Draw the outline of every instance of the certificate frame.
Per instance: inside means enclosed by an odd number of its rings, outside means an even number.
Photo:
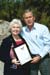
[[[23,44],[15,48],[14,49],[15,53],[18,58],[21,65],[23,65],[32,60],[31,56],[27,47],[26,44]]]

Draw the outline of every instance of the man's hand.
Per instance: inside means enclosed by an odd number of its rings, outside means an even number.
[[[31,63],[38,63],[40,60],[41,58],[38,54],[37,56],[33,57]]]

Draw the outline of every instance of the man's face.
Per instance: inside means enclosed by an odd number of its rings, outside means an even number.
[[[23,14],[23,17],[24,21],[27,25],[28,26],[30,27],[33,26],[34,20],[35,22],[35,17],[34,17],[32,12],[27,12]]]

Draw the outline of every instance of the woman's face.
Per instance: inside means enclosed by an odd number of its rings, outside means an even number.
[[[17,35],[20,33],[21,29],[19,25],[18,24],[14,24],[13,26],[12,24],[11,31],[12,35],[16,36]]]

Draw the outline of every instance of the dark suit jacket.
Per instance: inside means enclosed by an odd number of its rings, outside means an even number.
[[[14,47],[18,47],[17,46],[11,34],[10,36],[9,36],[3,40],[3,41],[0,47],[0,60],[4,62],[5,63],[4,68],[4,75],[10,75],[9,70],[10,70],[10,66],[12,63],[11,62],[10,53],[10,49],[13,42],[14,46]],[[25,43],[26,43],[24,39],[19,35],[24,42]],[[20,75],[22,74],[17,74]],[[13,75],[13,74],[12,73],[12,75]]]

